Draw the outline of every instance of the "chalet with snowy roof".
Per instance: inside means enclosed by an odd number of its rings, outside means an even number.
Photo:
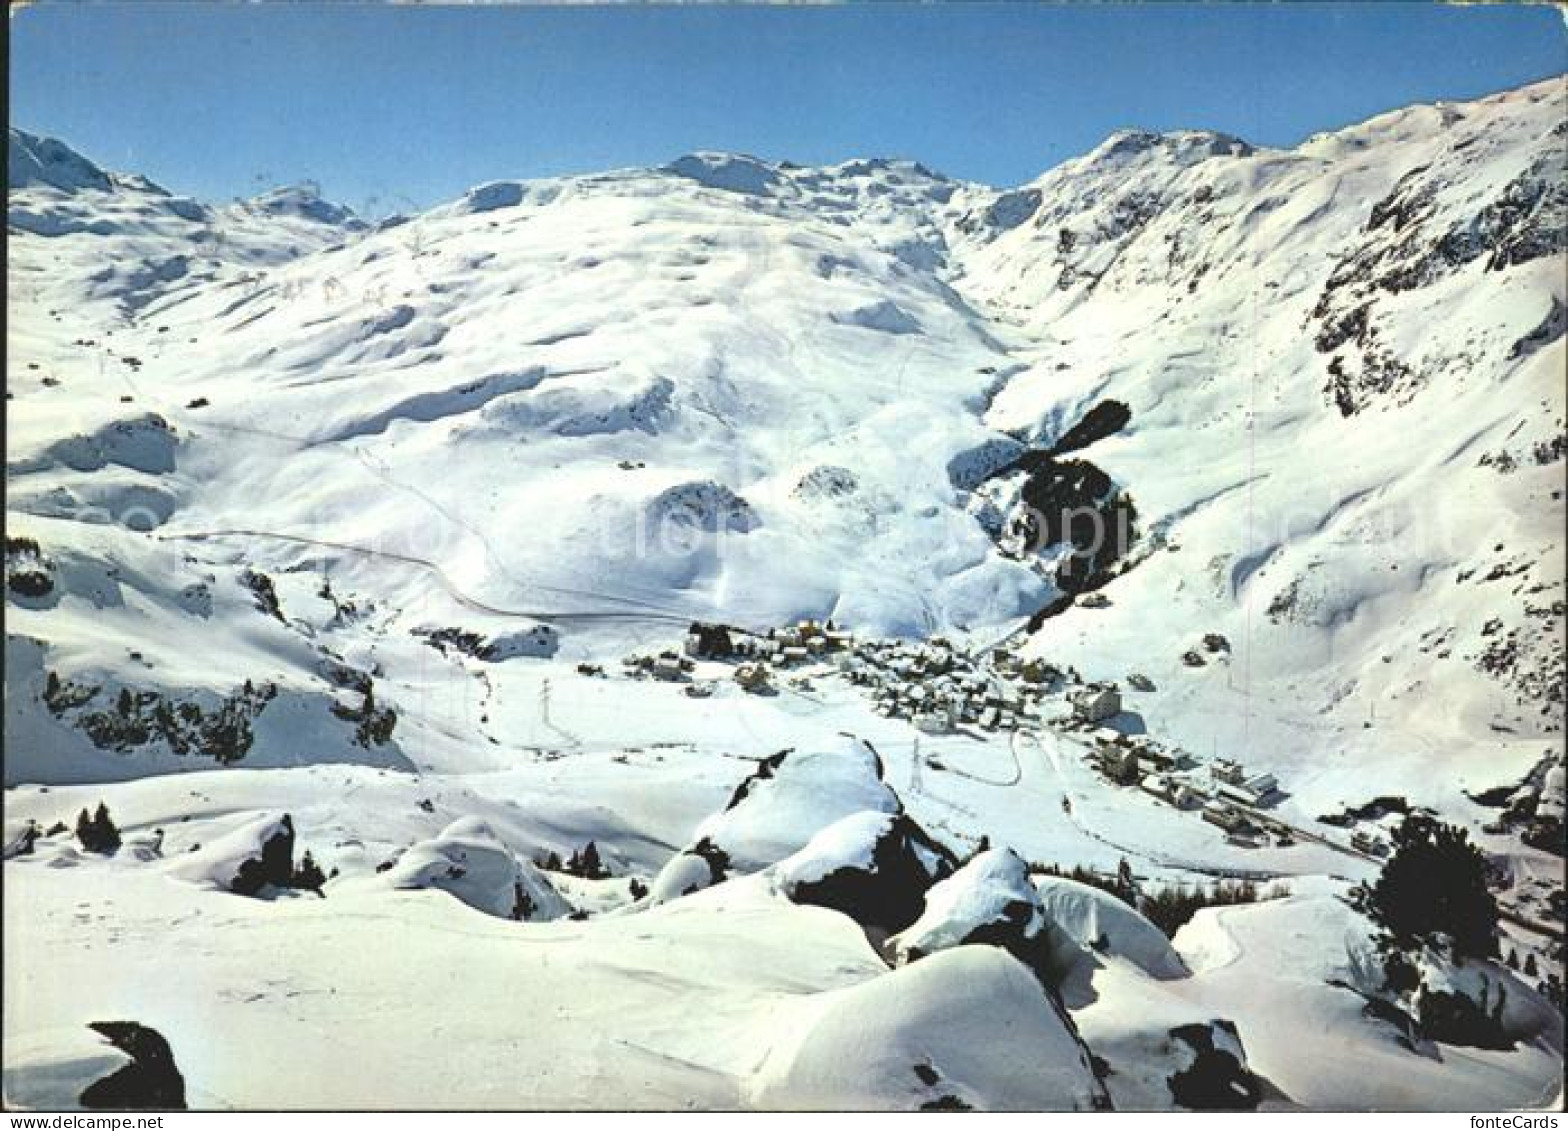
[[[1245,815],[1224,801],[1214,800],[1204,805],[1201,813],[1202,819],[1230,833],[1240,832],[1250,827]]]
[[[1098,722],[1114,716],[1122,710],[1119,692],[1113,686],[1101,684],[1092,684],[1073,691],[1068,698],[1073,710],[1075,718],[1087,722]]]
[[[1174,787],[1170,779],[1165,775],[1157,773],[1146,773],[1140,778],[1139,787],[1145,791],[1164,800],[1170,800],[1173,794]]]
[[[666,681],[678,681],[684,673],[684,668],[680,657],[672,653],[663,653],[654,659],[652,666],[652,674],[655,679]]]
[[[1243,766],[1237,761],[1221,758],[1214,761],[1211,766],[1211,775],[1216,781],[1233,785],[1241,785],[1245,780],[1246,774]]]
[[[748,692],[755,692],[763,690],[769,686],[770,679],[767,667],[759,662],[741,663],[735,670],[733,678],[738,685]]]

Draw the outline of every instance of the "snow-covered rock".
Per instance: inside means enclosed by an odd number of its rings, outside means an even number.
[[[223,834],[170,862],[167,868],[170,875],[187,882],[243,895],[260,896],[268,890],[288,888],[294,872],[295,831],[290,814],[253,816]]]
[[[411,845],[380,878],[386,885],[399,890],[437,889],[486,914],[515,920],[546,921],[569,915],[571,908],[534,864],[516,854],[482,818],[465,817],[451,823],[437,837]]]
[[[992,848],[980,853],[926,892],[923,911],[914,923],[888,941],[899,964],[908,963],[937,952],[977,942],[1004,947],[1041,973],[1052,928],[1024,861],[1008,848]]]
[[[897,795],[882,779],[882,766],[876,754],[864,741],[846,736],[809,748],[786,750],[762,760],[757,769],[739,784],[726,807],[703,822],[696,831],[694,840],[705,840],[725,855],[729,869],[738,872],[754,872],[784,859],[805,847],[819,831],[841,819],[865,812],[897,814],[901,807]]]
[[[794,902],[828,907],[848,915],[864,926],[890,933],[903,929],[919,916],[928,887],[952,873],[957,864],[949,851],[936,842],[906,814],[871,811],[852,814],[818,831],[805,846],[770,870],[780,890]]]
[[[42,1031],[6,1051],[3,1086],[7,1107],[16,1110],[67,1111],[103,1109],[116,1110],[178,1110],[186,1107],[185,1085],[167,1041],[155,1030],[133,1022],[98,1022],[85,1026]]]
[[[990,947],[962,947],[825,997],[794,1023],[760,1067],[749,1097],[756,1106],[843,1110],[906,1110],[952,1108],[991,1110],[1096,1110],[1106,1103],[1086,1050],[1027,969],[1008,954]]]

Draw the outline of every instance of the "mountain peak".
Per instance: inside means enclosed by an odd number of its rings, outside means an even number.
[[[326,225],[338,227],[360,227],[364,222],[348,207],[329,201],[322,196],[318,184],[309,180],[290,185],[277,187],[241,202],[239,206],[250,212],[271,216],[291,216]]]
[[[666,166],[663,171],[698,182],[706,187],[749,195],[765,195],[780,182],[780,173],[776,166],[750,155],[710,151],[698,151],[678,158]]]
[[[1247,156],[1255,151],[1254,147],[1243,140],[1222,132],[1201,130],[1184,130],[1157,132],[1141,129],[1122,129],[1114,132],[1090,153],[1090,158],[1095,161],[1132,159],[1154,151],[1185,164],[1193,163],[1217,156]]]
[[[48,187],[68,192],[86,189],[110,191],[116,186],[111,175],[58,139],[36,135],[13,127],[9,131],[8,182],[11,191],[28,188]]]

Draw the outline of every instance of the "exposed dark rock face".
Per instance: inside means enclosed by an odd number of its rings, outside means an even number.
[[[933,882],[952,874],[958,863],[950,851],[930,837],[916,822],[903,813],[890,817],[886,830],[873,846],[870,868],[847,866],[836,869],[816,881],[796,883],[786,893],[794,902],[825,907],[841,912],[865,927],[891,934],[910,926],[923,910],[925,892]]]
[[[1516,341],[1511,348],[1508,356],[1510,360],[1515,360],[1532,354],[1563,336],[1568,329],[1568,306],[1553,295],[1551,308],[1541,322],[1536,327]]]
[[[110,1043],[133,1059],[110,1075],[91,1084],[80,1094],[79,1101],[83,1108],[101,1110],[186,1110],[185,1084],[167,1041],[156,1031],[136,1022],[93,1022],[89,1027],[106,1037]]]
[[[83,713],[74,722],[98,748],[124,753],[161,740],[176,755],[194,754],[213,758],[222,765],[237,762],[248,752],[254,740],[251,723],[278,694],[275,683],[255,685],[249,681],[210,710],[193,701],[179,701],[157,692],[122,689],[114,708]],[[46,686],[44,698],[52,713],[60,717],[77,705],[83,705],[92,695],[73,698],[65,684],[56,683]]]
[[[332,705],[332,713],[339,718],[356,724],[354,741],[358,745],[367,749],[374,745],[383,745],[390,741],[397,722],[397,711],[391,707],[378,707],[374,694],[373,684],[367,683],[359,705],[353,708],[340,703]]]
[[[1096,403],[1082,418],[1057,440],[1051,451],[1051,456],[1058,456],[1081,449],[1121,431],[1131,420],[1131,410],[1125,403],[1114,399],[1108,399]]]
[[[1041,191],[1037,189],[1020,189],[999,196],[983,209],[966,213],[957,223],[958,229],[967,234],[983,232],[998,233],[1015,228],[1026,222],[1038,211],[1043,199]]]
[[[1129,496],[1119,490],[1105,472],[1087,460],[1063,459],[1032,452],[1018,462],[1029,474],[1020,494],[1028,509],[1015,520],[1013,533],[1021,537],[1027,547],[1037,551],[1066,543],[1074,549],[1059,565],[1055,582],[1066,593],[1082,593],[1098,587],[1109,579],[1109,568],[1126,555],[1136,537],[1136,510]]]
[[[711,883],[719,883],[727,878],[730,867],[730,860],[728,854],[712,843],[709,838],[703,836],[687,853],[701,859],[706,863],[709,869]]]
[[[759,782],[772,778],[792,750],[785,749],[758,761],[758,768],[741,781],[724,807],[725,811],[733,810],[747,797],[753,787]]]
[[[454,651],[483,660],[495,659],[494,651],[479,634],[454,627],[438,628],[417,628],[411,631],[413,635],[421,637],[426,644],[445,654]]]
[[[1072,594],[1064,594],[1058,598],[1046,604],[1032,614],[1027,624],[1027,632],[1032,633],[1038,631],[1046,621],[1071,607],[1074,603]]]
[[[709,838],[703,836],[696,844],[673,857],[660,871],[644,894],[651,895],[656,903],[685,896],[723,882],[730,876],[731,862],[727,852],[713,844]]]
[[[280,622],[286,621],[271,577],[259,571],[245,570],[240,579],[242,584],[251,591],[256,601],[257,608]]]
[[[1365,228],[1336,264],[1308,321],[1317,324],[1314,342],[1318,351],[1329,356],[1324,395],[1345,417],[1381,402],[1405,403],[1428,384],[1445,366],[1469,361],[1462,358],[1426,362],[1422,372],[1394,353],[1381,338],[1381,298],[1427,287],[1479,262],[1485,272],[1500,271],[1562,252],[1568,247],[1568,185],[1561,177],[1564,129],[1542,138],[1540,156],[1481,207],[1466,204],[1457,216],[1453,207],[1443,208],[1444,188],[1456,180],[1471,157],[1454,150],[1430,164],[1409,170],[1370,212]],[[1563,317],[1556,305],[1539,327],[1512,345],[1510,360],[1525,356],[1563,334]]]
[[[43,553],[39,543],[32,538],[7,536],[5,540],[5,559],[6,587],[10,594],[35,601],[49,596],[54,590],[53,565]]]
[[[1056,988],[1050,974],[1050,954],[1049,933],[1042,929],[1030,936],[1028,927],[1037,910],[1033,905],[1021,902],[1010,902],[1003,907],[1000,918],[975,928],[962,941],[961,945],[993,945],[1005,950],[1035,973],[1054,1002],[1056,998]]]
[[[1255,1110],[1264,1096],[1261,1085],[1236,1052],[1242,1047],[1235,1025],[1231,1021],[1219,1019],[1206,1024],[1183,1025],[1171,1030],[1172,1038],[1187,1045],[1194,1054],[1194,1061],[1188,1068],[1171,1076],[1168,1081],[1173,1098],[1180,1106],[1195,1110]]]

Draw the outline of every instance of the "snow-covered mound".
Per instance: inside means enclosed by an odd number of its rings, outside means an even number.
[[[934,841],[907,814],[872,811],[853,814],[819,830],[803,848],[774,867],[771,872],[781,891],[795,902],[828,907],[845,913],[863,925],[891,933],[905,928],[920,915],[925,893],[932,883],[951,874],[957,864],[948,850]]]
[[[251,817],[231,830],[204,844],[194,845],[191,851],[170,863],[166,868],[169,874],[186,882],[243,895],[258,895],[269,889],[281,889],[289,886],[294,870],[295,831],[290,815],[284,814]]]
[[[1501,1108],[1549,1105],[1561,1088],[1561,1020],[1529,1041],[1507,1050],[1440,1045],[1412,1049],[1405,1025],[1368,1003],[1385,985],[1382,963],[1375,951],[1372,925],[1345,905],[1340,888],[1242,907],[1203,909],[1176,934],[1175,946],[1195,976],[1190,983],[1143,983],[1182,987],[1185,995],[1199,995],[1213,1015],[1231,1019],[1244,1040],[1249,1067],[1301,1106],[1358,1110],[1433,1107],[1449,1103]],[[1077,1016],[1086,1039],[1097,1048],[1100,1025],[1123,1026],[1135,1000],[1152,1009],[1154,1002],[1113,993]]]
[[[900,966],[941,951],[978,943],[1001,947],[1027,965],[1044,982],[1054,985],[1063,974],[1055,964],[1068,939],[1047,916],[1039,893],[1031,881],[1025,862],[1010,849],[996,848],[981,851],[950,876],[931,887],[925,894],[924,908],[917,921],[889,940],[889,948]]]
[[[830,996],[816,1004],[763,1063],[750,1097],[758,1106],[838,1110],[1094,1110],[1104,1106],[1104,1089],[1096,1078],[1087,1053],[1025,967],[1002,951],[988,947],[962,947]]]
[[[1187,969],[1163,932],[1123,901],[1104,891],[1070,879],[1052,876],[1035,876],[1033,881],[1046,915],[1053,924],[1079,945],[1096,953],[1124,958],[1155,979],[1173,979],[1187,976]]]
[[[812,748],[783,751],[767,758],[736,789],[725,809],[702,822],[694,836],[724,853],[733,872],[758,871],[806,847],[819,832],[840,819],[867,812],[897,814],[901,806],[896,794],[882,779],[882,766],[876,754],[864,741],[846,736]]]
[[[382,876],[385,883],[398,890],[438,889],[487,914],[516,920],[545,921],[566,916],[572,909],[531,862],[516,855],[484,820],[470,817],[456,820],[433,839],[410,846]]]

